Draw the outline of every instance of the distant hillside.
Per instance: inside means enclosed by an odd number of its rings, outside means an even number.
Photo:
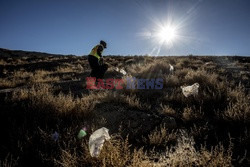
[[[30,56],[28,57],[33,56],[37,57],[44,56],[42,57],[46,56],[48,57],[52,56],[54,57],[61,56],[74,56],[72,55],[67,55],[57,54],[53,54],[41,52],[30,51],[16,50],[12,50],[1,48],[0,49],[0,56],[3,57],[25,57]]]

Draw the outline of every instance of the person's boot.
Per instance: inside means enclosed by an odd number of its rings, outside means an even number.
[[[86,80],[87,85],[86,89],[98,89],[95,84],[96,82],[96,78],[94,77],[87,77]]]

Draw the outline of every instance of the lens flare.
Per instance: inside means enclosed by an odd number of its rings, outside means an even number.
[[[166,42],[167,44],[171,43],[175,40],[176,36],[176,29],[174,27],[168,26],[165,26],[161,27],[157,34],[158,35],[156,35],[160,42],[161,43],[162,43]]]

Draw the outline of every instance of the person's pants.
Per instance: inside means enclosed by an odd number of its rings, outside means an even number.
[[[89,55],[88,58],[89,63],[92,70],[90,74],[90,77],[96,77],[96,79],[103,79],[104,75],[108,68],[108,65],[106,64],[100,65],[97,58],[93,56]]]

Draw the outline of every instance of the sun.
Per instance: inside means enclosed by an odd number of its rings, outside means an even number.
[[[154,23],[151,29],[150,28],[146,29],[140,33],[138,33],[138,35],[146,39],[150,39],[152,42],[153,46],[152,51],[150,51],[149,55],[156,55],[158,56],[161,52],[162,50],[166,52],[166,51],[170,51],[169,52],[174,50],[178,48],[174,46],[180,45],[178,44],[182,42],[182,39],[186,36],[183,36],[183,32],[182,30],[183,26],[182,24],[168,18],[166,22],[161,22],[158,20],[154,21]]]
[[[175,40],[176,36],[176,29],[174,27],[170,26],[162,26],[158,31],[157,36],[161,43],[171,43]]]

